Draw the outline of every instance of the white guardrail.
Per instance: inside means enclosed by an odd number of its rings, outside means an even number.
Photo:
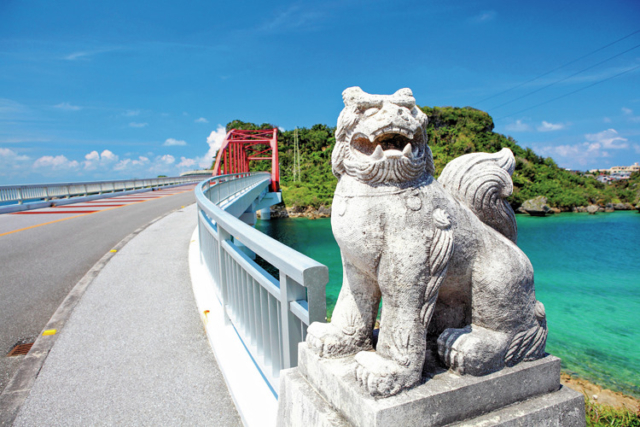
[[[86,196],[147,188],[182,184],[201,181],[203,177],[191,176],[181,176],[177,177],[167,177],[147,179],[139,179],[108,181],[81,182],[67,183],[40,184],[5,186],[0,186],[0,202],[13,202],[19,204],[29,201],[35,201],[42,200],[47,201],[53,198],[69,198],[79,196]]]
[[[206,266],[213,280],[215,293],[224,310],[225,322],[232,324],[256,364],[273,389],[277,390],[280,370],[297,366],[297,344],[305,339],[308,325],[315,321],[326,322],[325,287],[328,281],[328,268],[314,260],[256,230],[225,210],[233,204],[233,200],[241,197],[252,189],[270,183],[270,174],[257,173],[215,177],[201,183],[195,189],[198,212],[198,227],[201,263]],[[241,246],[245,246],[279,271],[278,281],[247,255]]]

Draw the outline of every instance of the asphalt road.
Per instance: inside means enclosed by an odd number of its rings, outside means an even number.
[[[44,223],[0,236],[0,393],[18,368],[23,357],[5,357],[16,344],[33,342],[43,329],[55,311],[73,287],[98,260],[124,237],[162,214],[195,202],[194,192],[189,191],[142,202],[126,205],[51,223]],[[190,187],[175,187],[186,190]]]

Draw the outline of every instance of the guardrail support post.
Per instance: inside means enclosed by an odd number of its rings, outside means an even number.
[[[217,228],[218,234],[218,257],[220,277],[220,283],[222,304],[224,316],[224,324],[228,326],[231,322],[227,312],[228,290],[228,278],[226,262],[226,251],[223,246],[223,241],[231,241],[231,235],[218,224]]]
[[[306,289],[285,274],[280,272],[280,298],[282,322],[281,320],[282,330],[283,356],[283,369],[287,369],[297,365],[297,355],[298,351],[297,344],[301,341],[302,333],[302,325],[300,320],[291,312],[290,307],[291,302],[306,298]]]

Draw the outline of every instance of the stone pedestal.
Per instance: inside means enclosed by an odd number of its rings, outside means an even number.
[[[278,419],[278,426],[296,426],[312,427],[319,426],[396,427],[429,426],[585,426],[584,400],[581,394],[560,385],[560,359],[550,355],[536,361],[523,363],[483,377],[461,376],[442,370],[425,379],[422,385],[388,398],[374,399],[355,382],[354,368],[355,362],[353,357],[338,359],[321,359],[308,349],[305,342],[299,345],[299,367],[281,372]]]

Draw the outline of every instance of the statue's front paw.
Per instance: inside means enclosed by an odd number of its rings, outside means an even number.
[[[356,353],[359,351],[371,348],[371,339],[364,339],[358,334],[354,333],[348,334],[329,323],[317,323],[313,323],[308,327],[306,341],[310,349],[316,353],[321,357],[328,358],[335,358],[348,356]]]
[[[504,367],[504,356],[509,342],[507,334],[479,327],[474,326],[458,329],[451,328],[446,330],[438,337],[438,352],[441,360],[446,366],[459,375],[465,375],[482,376],[499,370]]]
[[[411,387],[420,381],[421,374],[421,370],[416,370],[401,365],[392,360],[380,356],[374,352],[359,352],[355,358],[357,365],[355,374],[356,381],[368,391],[372,396],[379,397],[388,397],[396,394],[403,390]]]

